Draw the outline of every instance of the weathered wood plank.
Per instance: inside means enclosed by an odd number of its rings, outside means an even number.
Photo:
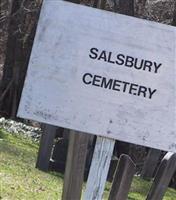
[[[170,181],[176,169],[176,153],[174,153],[168,152],[164,157],[156,174],[154,181],[148,194],[146,200],[162,200],[164,195],[166,191]]]
[[[41,136],[39,149],[38,156],[36,164],[36,168],[37,168],[43,171],[48,171],[49,167],[50,159],[53,146],[55,135],[57,127],[50,125],[45,124],[41,127],[43,127],[43,132]]]
[[[98,200],[102,199],[102,197],[106,181],[109,168],[111,159],[112,156],[115,143],[115,140],[102,137],[97,137],[97,139],[94,152],[90,170],[87,183],[85,192],[84,196],[84,200]]]
[[[144,179],[149,179],[153,178],[154,173],[158,163],[161,153],[161,151],[156,149],[150,149],[145,160],[143,168],[141,173],[141,177]]]
[[[129,192],[133,177],[134,176],[136,167],[134,163],[128,155],[121,155],[116,170],[112,186],[109,197],[109,200],[126,200],[128,196],[128,192]]]
[[[88,140],[89,142],[90,135],[77,132],[73,131],[70,131],[69,141],[69,145],[68,149],[66,167],[64,177],[64,183],[62,196],[62,200],[79,200],[81,197],[82,187],[84,175],[84,171],[86,159]]]

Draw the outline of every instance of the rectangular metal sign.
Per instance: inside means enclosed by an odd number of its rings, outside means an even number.
[[[175,82],[176,78],[175,69],[175,28],[170,26],[160,24],[148,21],[91,8],[66,2],[45,0],[41,12],[39,23],[31,56],[24,88],[19,108],[18,116],[71,129],[103,136],[155,148],[176,152],[176,112],[175,108],[176,104],[176,97],[175,92],[176,86]]]

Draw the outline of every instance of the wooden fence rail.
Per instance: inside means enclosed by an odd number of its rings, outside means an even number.
[[[168,152],[164,157],[159,167],[150,190],[147,196],[147,199],[145,200],[162,200],[165,193],[173,175],[176,169],[176,153],[174,153]]]
[[[112,185],[109,197],[109,200],[125,200],[127,199],[131,184],[136,170],[136,166],[129,156],[127,155],[121,155],[119,159],[119,161],[116,170]]]
[[[37,160],[36,165],[37,168],[43,171],[48,171],[49,167],[50,159],[53,146],[55,136],[57,127],[50,125],[48,125],[44,124],[42,129],[43,131],[42,135],[41,136],[39,149],[38,156]]]
[[[161,155],[161,151],[156,149],[153,149],[151,148],[148,153],[146,158],[144,164],[141,174],[141,177],[144,179],[148,179],[146,180],[150,179],[149,180],[153,178],[155,170],[156,170],[159,160],[159,159]]]
[[[66,167],[64,177],[64,183],[62,196],[62,200],[71,200],[71,199],[75,200],[79,200],[81,197],[83,180],[84,178],[84,171],[86,159],[88,142],[91,137],[89,134],[85,134],[73,131],[70,131],[69,139],[69,143],[67,157]]]

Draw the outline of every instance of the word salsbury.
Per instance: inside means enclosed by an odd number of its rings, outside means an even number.
[[[127,81],[123,81],[118,79],[108,78],[104,77],[100,75],[89,73],[85,73],[82,78],[83,83],[87,85],[91,85],[107,89],[130,94],[133,95],[140,96],[145,98],[152,99],[153,95],[156,93],[157,89],[153,89],[147,86],[141,85],[136,83],[132,83]],[[122,54],[122,53],[118,54],[114,54],[105,50],[100,51],[98,48],[91,48],[90,51],[89,58],[96,60],[102,61],[117,65],[117,66],[121,66],[126,67],[130,69],[141,70],[148,72],[154,73],[155,74],[159,73],[159,70],[162,65],[162,63],[156,63],[158,62],[142,59],[136,58],[132,56]]]

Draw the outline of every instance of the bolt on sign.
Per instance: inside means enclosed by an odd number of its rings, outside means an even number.
[[[128,142],[164,150],[176,152],[176,99],[175,44],[175,28],[173,27],[131,17],[91,8],[67,2],[45,0],[42,9],[35,39],[30,60],[26,79],[18,112],[18,116],[87,133],[95,134]]]

